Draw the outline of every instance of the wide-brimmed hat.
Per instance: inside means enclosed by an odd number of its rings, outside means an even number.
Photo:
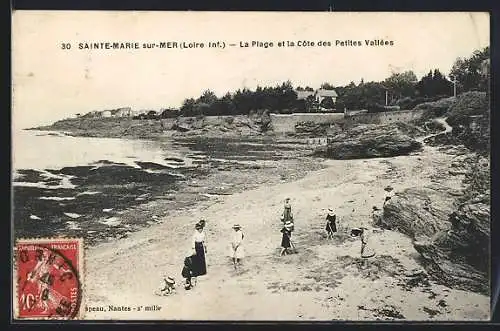
[[[295,225],[290,221],[287,221],[284,225],[285,228],[291,228]]]
[[[393,190],[393,187],[389,185],[385,187],[384,190],[384,191],[389,192]]]
[[[328,215],[332,216],[335,215],[334,210],[333,208],[328,208]]]
[[[358,236],[363,232],[362,228],[352,228],[351,231],[350,235],[354,237]]]
[[[174,278],[173,278],[169,276],[169,277],[166,278],[166,282],[170,284],[175,284],[175,282]]]
[[[238,224],[234,224],[232,228],[235,229],[241,229],[241,226]]]

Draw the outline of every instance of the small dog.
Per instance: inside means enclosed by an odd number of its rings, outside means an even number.
[[[166,296],[175,293],[175,282],[174,278],[165,275],[163,278],[163,282],[162,283],[163,287],[160,286],[159,290],[156,294]]]

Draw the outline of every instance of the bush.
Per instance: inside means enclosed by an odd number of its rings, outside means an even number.
[[[472,150],[484,155],[489,154],[490,144],[490,114],[489,104],[486,93],[482,92],[468,92],[458,96],[455,104],[449,109],[447,122],[453,127],[453,135],[459,139],[464,145]]]
[[[489,118],[489,103],[486,96],[486,92],[479,92],[475,91],[473,92],[467,92],[462,94],[457,97],[456,101],[450,107],[448,113],[448,117],[447,122],[454,127],[460,125],[470,125],[470,116],[477,115],[481,115],[485,116]]]
[[[401,109],[405,110],[410,109],[414,109],[419,105],[425,103],[431,103],[438,100],[445,99],[449,98],[449,96],[443,95],[444,96],[424,97],[407,97],[397,100],[395,104],[399,106],[400,106]]]
[[[379,104],[374,103],[372,104],[368,104],[367,107],[366,107],[369,113],[374,113],[387,111],[386,107]]]
[[[426,102],[419,104],[415,106],[414,110],[425,110],[422,116],[422,120],[427,120],[433,118],[445,116],[448,111],[452,105],[456,102],[455,98],[451,97],[440,99],[439,100],[430,102]]]

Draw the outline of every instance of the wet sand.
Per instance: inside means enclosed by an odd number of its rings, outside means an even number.
[[[306,172],[321,168],[316,159],[304,156],[312,150],[295,142],[255,140],[245,138],[223,139],[192,138],[177,140],[166,145],[165,155],[180,155],[156,159],[152,162],[131,158],[124,163],[100,160],[88,165],[67,166],[60,169],[17,169],[14,186],[14,216],[16,237],[42,237],[59,235],[84,237],[86,246],[125,237],[131,233],[152,225],[163,222],[162,218],[178,211],[194,208],[200,203],[216,201],[221,197],[266,183],[278,183],[303,176]]]

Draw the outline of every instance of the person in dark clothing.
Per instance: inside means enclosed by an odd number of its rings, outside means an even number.
[[[280,232],[282,233],[282,238],[281,245],[282,249],[280,253],[280,257],[281,256],[286,253],[287,254],[289,253],[288,249],[292,246],[291,243],[291,237],[293,229],[293,223],[291,222],[286,222]]]
[[[329,208],[328,211],[328,213],[326,219],[326,224],[325,229],[329,238],[333,238],[333,234],[336,232],[337,232],[336,220],[336,216],[334,212],[333,208]]]
[[[205,275],[207,272],[206,264],[206,260],[205,256],[206,252],[205,234],[201,225],[198,222],[195,226],[195,232],[192,239],[193,259],[193,271],[195,276]]]
[[[193,278],[196,279],[194,274],[193,267],[193,256],[189,256],[185,258],[184,262],[184,266],[182,270],[181,274],[185,279],[185,284],[184,286],[187,291],[193,287]]]

